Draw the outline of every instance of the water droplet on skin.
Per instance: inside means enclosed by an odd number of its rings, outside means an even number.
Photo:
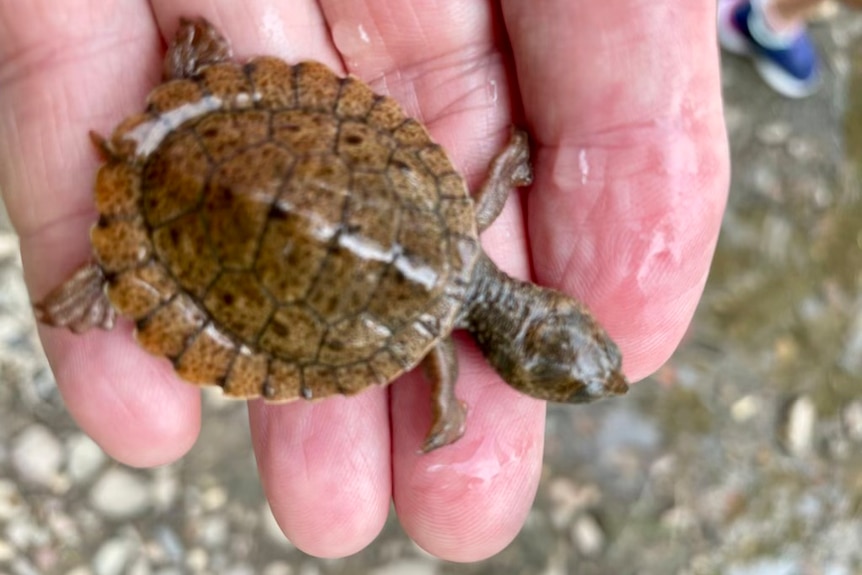
[[[489,95],[491,103],[496,104],[498,100],[499,96],[498,87],[496,80],[489,80]]]
[[[588,178],[590,169],[585,148],[581,149],[578,156],[579,160],[579,166],[581,174],[581,183],[586,185]]]
[[[371,43],[370,36],[362,24],[353,24],[346,22],[339,22],[332,26],[332,34],[333,40],[338,50],[353,69],[356,70],[358,61],[361,60],[361,55],[369,50]]]

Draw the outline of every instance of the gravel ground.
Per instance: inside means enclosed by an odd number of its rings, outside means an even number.
[[[860,179],[862,157],[862,17],[830,13],[815,29],[827,60],[826,86],[815,98],[801,102],[784,101],[763,88],[748,61],[728,56],[723,63],[727,118],[734,163],[732,194],[713,271],[695,322],[676,356],[650,381],[637,386],[628,397],[584,409],[551,406],[543,480],[534,508],[520,536],[496,558],[468,566],[435,561],[410,542],[393,518],[373,547],[344,560],[320,560],[304,555],[281,536],[262,497],[251,454],[244,406],[207,393],[203,432],[193,451],[179,463],[153,470],[135,470],[114,463],[74,425],[64,408],[39,346],[22,281],[15,237],[0,211],[0,574],[63,573],[82,575],[205,573],[296,575],[363,573],[375,575],[490,574],[611,574],[849,575],[862,573],[862,249]]]

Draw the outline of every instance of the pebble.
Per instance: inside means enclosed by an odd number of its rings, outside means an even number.
[[[11,258],[17,258],[19,251],[19,242],[16,234],[8,233],[0,233],[0,261],[1,261]]]
[[[293,575],[294,571],[292,566],[288,563],[283,561],[275,561],[265,566],[262,572],[262,575]]]
[[[4,535],[6,540],[20,550],[25,549],[35,548],[49,544],[51,541],[51,536],[49,530],[39,522],[34,521],[30,515],[20,517],[6,526]]]
[[[814,430],[817,420],[816,406],[810,397],[803,395],[790,401],[783,412],[780,428],[780,439],[786,450],[792,455],[799,457],[809,454],[812,450],[814,439]]]
[[[95,575],[120,575],[127,571],[127,567],[131,561],[135,550],[135,545],[129,539],[119,537],[110,539],[106,542],[97,550],[92,562],[93,570]]]
[[[194,572],[202,572],[206,569],[209,559],[207,552],[203,549],[199,547],[194,548],[189,550],[186,556],[186,565]]]
[[[204,510],[211,511],[221,508],[228,501],[228,495],[226,490],[220,486],[214,486],[205,490],[201,496],[201,504]]]
[[[594,485],[579,486],[571,480],[565,477],[556,477],[550,481],[548,488],[548,494],[552,503],[550,511],[550,520],[556,529],[562,529],[570,524],[573,517],[579,512],[590,506],[595,505],[601,501],[601,491]]]
[[[756,133],[757,139],[762,143],[769,146],[775,146],[780,145],[786,142],[791,132],[791,126],[788,122],[780,121],[771,122],[759,128]]]
[[[438,564],[434,562],[419,560],[413,560],[405,559],[396,561],[369,571],[369,575],[435,575],[438,571]]]
[[[107,458],[104,452],[94,441],[84,434],[80,433],[70,437],[67,441],[67,450],[68,454],[67,471],[73,483],[80,485],[89,481],[102,466]]]
[[[172,466],[165,466],[154,470],[151,489],[154,507],[160,512],[164,512],[173,508],[180,493],[180,482]]]
[[[586,514],[579,517],[573,524],[571,534],[576,547],[582,555],[589,557],[594,557],[600,554],[605,546],[605,535],[601,527],[595,518],[592,515]]]
[[[224,547],[228,541],[229,531],[229,527],[227,519],[221,515],[214,515],[201,520],[198,529],[198,539],[203,546],[212,549],[218,549]]]
[[[862,400],[855,400],[848,404],[842,411],[842,423],[847,436],[851,441],[862,443]]]
[[[14,439],[11,454],[11,461],[16,471],[23,480],[46,487],[50,487],[56,483],[64,458],[64,451],[61,443],[46,427],[36,424],[27,428]]]
[[[99,512],[112,519],[128,519],[139,515],[146,511],[152,504],[152,497],[149,485],[140,477],[121,468],[110,468],[97,481],[90,492],[90,503]]]
[[[181,563],[185,556],[185,549],[182,541],[174,529],[167,525],[159,525],[154,530],[154,538],[157,545],[155,551],[160,557],[174,563]]]
[[[0,563],[7,563],[15,557],[15,548],[8,543],[0,539]]]
[[[8,521],[26,513],[26,505],[15,483],[9,480],[0,479],[0,521]]]
[[[761,410],[761,402],[759,398],[753,395],[746,395],[733,403],[731,407],[731,415],[736,422],[746,422],[758,414]]]
[[[840,361],[842,367],[850,373],[862,373],[862,302],[856,305],[857,310],[853,314],[849,327],[848,334],[843,345],[843,349]]]

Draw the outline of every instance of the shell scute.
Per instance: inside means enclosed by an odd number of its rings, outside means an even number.
[[[330,154],[335,150],[338,128],[338,121],[332,115],[320,112],[309,112],[302,110],[287,110],[274,113],[272,119],[272,140],[291,150],[297,155],[316,154]]]
[[[220,273],[220,265],[214,252],[209,247],[205,225],[199,213],[193,212],[174,220],[152,232],[156,255],[185,290],[199,300],[204,297],[209,286],[213,283]]]
[[[172,133],[165,141],[147,160],[141,171],[141,209],[148,225],[156,228],[190,211],[201,203],[210,167],[210,163],[203,149],[190,131]]]
[[[260,346],[281,358],[285,360],[303,364],[315,361],[325,332],[325,326],[321,320],[304,305],[293,304],[279,308],[268,323],[259,339]]]

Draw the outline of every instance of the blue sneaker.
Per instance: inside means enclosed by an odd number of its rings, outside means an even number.
[[[751,57],[759,74],[768,85],[783,96],[791,98],[801,98],[813,94],[820,85],[819,61],[816,49],[806,29],[802,28],[795,34],[785,37],[781,37],[768,29],[759,10],[753,10],[750,0],[725,1],[720,4],[718,18],[718,34],[721,47],[732,53]]]

